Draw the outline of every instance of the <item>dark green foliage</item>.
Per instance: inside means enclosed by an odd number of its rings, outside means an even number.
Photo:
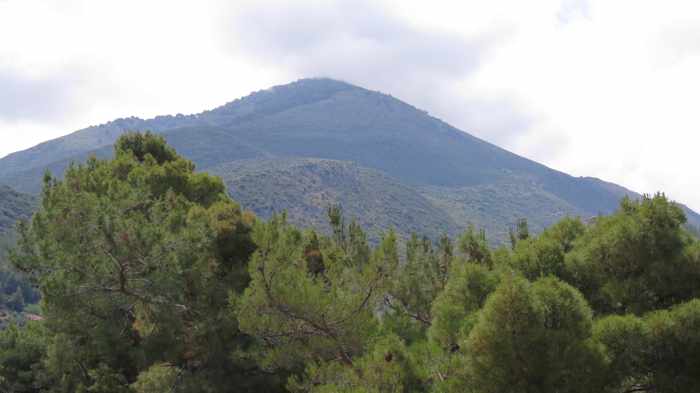
[[[10,188],[0,184],[0,236],[14,230],[17,221],[28,218],[34,209],[36,204],[35,198],[29,195],[16,192]]]
[[[597,218],[594,225],[577,241],[577,246],[567,257],[566,265],[570,281],[583,291],[596,310],[606,313],[611,312],[625,313],[630,312],[638,314],[655,309],[665,308],[697,296],[700,277],[700,261],[698,257],[696,241],[684,230],[685,217],[683,211],[660,194],[653,197],[645,196],[641,201],[623,200],[619,211],[614,215]]]
[[[400,339],[392,335],[388,335],[375,340],[371,344],[372,351],[355,360],[353,367],[341,367],[337,364],[330,364],[320,367],[309,367],[305,380],[293,379],[289,387],[292,392],[335,393],[378,392],[409,392],[418,391],[422,388],[422,384],[418,376],[414,364],[406,347]]]
[[[477,320],[479,311],[483,306],[487,298],[496,288],[500,280],[499,275],[485,267],[477,264],[461,262],[452,268],[448,282],[444,289],[435,300],[432,305],[432,313],[433,317],[430,332],[430,338],[440,344],[443,349],[453,351],[459,348],[461,338],[466,337]]]
[[[16,271],[9,262],[8,257],[8,251],[16,242],[14,231],[10,232],[0,233],[0,329],[5,325],[12,320],[18,320],[20,321],[24,319],[23,312],[26,306],[35,305],[39,300],[39,294],[23,274]]]
[[[512,232],[514,248],[490,249],[486,231],[469,225],[456,239],[445,233],[435,239],[414,234],[403,240],[392,230],[378,232],[373,243],[361,224],[373,210],[351,205],[359,219],[346,218],[347,210],[334,202],[321,207],[328,222],[325,232],[295,227],[283,212],[260,221],[228,197],[222,180],[194,170],[194,164],[179,156],[161,137],[148,134],[127,134],[117,141],[114,160],[89,159],[85,164],[70,166],[62,181],[47,175],[41,206],[31,220],[19,226],[19,239],[11,260],[23,275],[0,275],[2,285],[10,289],[6,304],[18,308],[33,295],[18,280],[26,276],[42,290],[41,320],[10,325],[0,333],[0,391],[11,393],[103,392],[108,393],[288,392],[339,393],[667,393],[699,391],[700,360],[700,242],[686,231],[684,212],[662,195],[622,201],[616,213],[585,222],[567,217],[537,235],[522,220]],[[324,162],[311,165],[333,174],[339,164]],[[221,111],[217,115],[245,119],[245,113]],[[388,199],[385,206],[402,201]]]
[[[139,374],[137,381],[132,386],[136,393],[170,393],[177,387],[182,371],[166,363],[158,363],[153,365],[147,370]]]
[[[42,359],[46,356],[48,337],[45,327],[42,322],[31,322],[21,328],[13,324],[0,332],[0,391],[8,393],[31,393],[45,391],[50,388],[52,382],[46,372]]]
[[[473,370],[471,379],[464,382],[485,393],[530,392],[596,392],[603,386],[598,377],[604,368],[603,358],[591,342],[592,312],[581,294],[574,288],[554,278],[541,279],[532,284],[521,278],[507,277],[486,303],[478,321],[467,339],[465,352],[470,360],[468,366]]]
[[[610,362],[607,374],[610,391],[632,391],[669,393],[697,391],[700,387],[700,376],[697,372],[700,365],[700,300],[695,299],[689,302],[678,305],[670,309],[652,312],[641,318],[632,315],[607,317],[597,322],[595,328],[595,339],[603,345]]]
[[[594,340],[600,344],[608,361],[608,366],[604,376],[609,387],[607,391],[613,392],[620,391],[625,391],[641,384],[646,384],[649,377],[648,358],[651,348],[651,333],[647,324],[641,319],[632,315],[621,316],[613,315],[602,318],[594,323]]]
[[[433,318],[431,308],[434,301],[446,285],[452,260],[451,255],[446,255],[444,250],[436,248],[429,239],[413,234],[406,244],[406,257],[404,263],[399,265],[397,273],[392,279],[390,289],[384,301],[390,311],[383,318],[383,322],[388,329],[393,331],[409,342],[423,337]]]
[[[350,250],[367,247],[362,237],[353,237],[359,244],[348,244],[344,237],[325,239],[320,243],[320,253],[323,259],[323,270],[318,274],[311,274],[305,254],[307,247],[317,236],[312,233],[303,234],[285,222],[284,216],[276,216],[267,223],[258,223],[254,229],[253,237],[259,247],[250,262],[249,270],[252,280],[242,297],[233,299],[235,313],[239,316],[242,330],[261,339],[264,344],[263,364],[292,371],[300,369],[307,363],[334,361],[350,364],[364,352],[366,343],[377,331],[378,326],[373,314],[380,302],[388,281],[398,264],[395,235],[388,234],[368,259],[360,260]]]
[[[509,230],[509,237],[512,248],[515,248],[518,242],[529,238],[529,229],[527,221],[525,218],[519,218],[516,222]]]
[[[695,299],[687,303],[679,305],[669,310],[665,310],[652,313],[645,318],[646,322],[649,327],[651,345],[647,357],[647,367],[651,372],[652,376],[648,384],[654,391],[673,393],[696,391],[700,390],[700,375],[697,371],[700,367],[700,300]]]
[[[230,356],[232,351],[245,345],[247,338],[237,330],[236,321],[228,318],[225,312],[229,293],[241,292],[248,283],[245,265],[254,248],[250,234],[254,219],[226,196],[224,185],[219,179],[194,172],[193,164],[181,158],[158,137],[148,134],[127,134],[118,141],[115,160],[109,161],[89,160],[85,165],[71,166],[61,182],[47,177],[41,207],[30,223],[21,226],[19,244],[12,258],[16,266],[36,281],[43,295],[42,309],[50,332],[56,339],[49,345],[47,362],[51,371],[61,383],[60,390],[129,391],[129,384],[136,381],[140,373],[157,363],[167,362],[183,372],[183,385],[192,384],[198,392],[214,390],[232,375],[249,374],[251,366],[238,364]],[[255,378],[242,380],[238,388],[242,391],[253,389]]]
[[[473,226],[469,226],[469,228],[459,237],[458,244],[459,249],[469,261],[490,266],[492,265],[492,260],[491,251],[487,241],[486,232],[483,228],[477,233]]]
[[[585,225],[578,219],[566,218],[544,231],[540,236],[533,238],[526,236],[518,236],[512,254],[504,260],[499,261],[502,265],[506,265],[522,273],[526,278],[533,280],[551,275],[562,278],[566,276],[565,256],[573,249],[574,243],[585,231]],[[527,232],[522,229],[518,232],[522,234]]]

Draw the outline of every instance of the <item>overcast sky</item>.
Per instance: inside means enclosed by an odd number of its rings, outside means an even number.
[[[599,177],[641,192],[662,191],[700,211],[700,8],[697,1],[596,0],[370,1],[240,1],[206,0],[190,1],[0,0],[0,157],[90,125],[128,116],[150,117],[161,114],[194,113],[223,104],[251,92],[304,77],[329,76],[391,94],[425,110],[455,126],[519,154],[574,175]]]

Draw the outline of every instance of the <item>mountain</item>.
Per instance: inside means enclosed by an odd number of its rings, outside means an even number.
[[[509,152],[455,128],[421,110],[388,95],[329,79],[305,79],[293,83],[260,91],[217,108],[194,115],[162,116],[147,120],[128,118],[89,128],[0,159],[0,181],[24,192],[38,193],[43,172],[47,169],[60,174],[71,161],[82,161],[91,154],[109,158],[112,143],[123,131],[149,129],[163,134],[178,151],[195,162],[199,170],[210,171],[224,178],[233,196],[264,217],[286,208],[292,221],[302,224],[318,224],[324,221],[322,213],[328,203],[341,202],[347,213],[378,229],[393,226],[413,229],[435,236],[442,232],[454,232],[471,223],[486,229],[493,239],[504,241],[509,226],[518,218],[526,216],[536,231],[567,215],[588,217],[613,212],[623,195],[639,196],[619,186],[593,178],[571,176]],[[694,225],[700,224],[700,216],[686,208],[689,221]]]

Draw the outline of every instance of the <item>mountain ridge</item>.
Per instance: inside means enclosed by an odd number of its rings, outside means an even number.
[[[98,147],[108,146],[115,142],[118,137],[126,131],[147,129],[154,132],[159,132],[165,129],[179,128],[189,125],[217,125],[215,119],[223,113],[228,115],[226,119],[237,118],[240,113],[232,113],[231,108],[249,100],[257,101],[263,96],[273,91],[281,90],[289,85],[276,86],[254,92],[246,96],[234,100],[213,109],[187,115],[180,114],[156,116],[152,118],[144,119],[134,116],[120,118],[96,125],[92,125],[69,134],[45,141],[27,149],[12,153],[0,158],[0,176],[11,171],[17,167],[16,161],[22,161],[25,166],[28,160],[31,167],[48,163],[39,159],[32,160],[33,156],[51,153],[54,158],[69,158],[73,155],[83,152],[93,150]],[[328,81],[349,87],[354,87],[344,82],[323,78],[311,78],[300,80],[292,83],[304,83],[308,81],[324,79]],[[78,147],[62,149],[61,148],[67,141],[78,145]],[[66,152],[63,154],[55,151],[47,152],[51,148]],[[93,143],[83,148],[79,147],[85,145],[86,141]],[[174,121],[179,123],[174,127]]]
[[[355,163],[361,170],[381,173],[383,183],[372,182],[376,187],[403,191],[398,194],[415,202],[415,193],[446,209],[456,209],[445,223],[445,233],[452,226],[447,221],[459,220],[462,228],[471,214],[480,217],[471,223],[498,230],[500,237],[514,218],[497,210],[511,207],[530,216],[538,229],[565,214],[590,216],[612,213],[623,195],[636,197],[640,195],[617,185],[590,177],[575,177],[515,154],[458,129],[422,110],[389,95],[327,78],[312,78],[258,91],[210,110],[192,115],[160,116],[150,119],[127,118],[82,130],[70,135],[0,159],[0,183],[7,183],[20,191],[36,193],[40,186],[41,175],[46,168],[60,174],[71,161],[82,161],[90,155],[106,158],[111,155],[111,143],[125,131],[150,129],[164,135],[170,144],[204,171],[242,160],[256,160],[267,169],[265,174],[274,178],[289,170],[282,162],[292,159],[313,159]],[[369,172],[342,171],[338,165],[319,161],[313,165],[332,166],[350,181],[370,178]],[[689,222],[700,226],[700,215],[686,208]],[[503,217],[485,223],[487,213]],[[278,166],[271,165],[269,160],[282,160]],[[398,182],[412,190],[394,187]],[[308,167],[304,173],[311,174],[315,169]],[[532,198],[521,203],[517,198]]]

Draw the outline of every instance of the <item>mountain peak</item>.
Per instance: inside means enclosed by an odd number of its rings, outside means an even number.
[[[294,106],[307,104],[326,99],[340,92],[361,88],[342,81],[326,78],[305,78],[287,84],[275,86],[254,92],[246,96],[227,103],[210,111],[202,112],[202,116],[213,115],[239,116],[254,112],[259,113],[268,113],[283,110]]]
[[[241,99],[245,100],[247,98],[259,95],[277,94],[277,95],[300,94],[308,94],[322,96],[322,95],[331,96],[339,92],[349,90],[365,90],[360,87],[341,80],[325,77],[310,77],[299,79],[285,84],[277,85],[252,93],[248,96]]]
[[[71,161],[83,161],[92,154],[107,158],[111,153],[110,145],[126,130],[149,130],[162,133],[171,145],[205,171],[219,165],[245,159],[309,158],[345,161],[383,173],[395,180],[428,196],[431,201],[448,210],[462,212],[455,222],[489,223],[491,231],[502,231],[517,216],[527,217],[539,229],[566,214],[586,216],[609,213],[617,207],[620,197],[630,193],[620,187],[593,179],[575,178],[514,154],[463,132],[392,96],[330,78],[307,78],[258,91],[212,110],[193,115],[161,116],[146,120],[127,118],[83,130],[0,160],[0,181],[22,192],[37,192],[40,188],[42,175],[46,169],[61,174]],[[277,198],[276,192],[266,196],[252,191],[253,196]],[[700,224],[700,217],[689,213],[689,220]],[[298,193],[305,196],[312,188]]]
[[[271,89],[290,87],[291,88],[326,88],[349,89],[359,89],[361,88],[342,80],[325,77],[309,77],[307,78],[302,78],[292,82],[285,84],[272,87]]]

